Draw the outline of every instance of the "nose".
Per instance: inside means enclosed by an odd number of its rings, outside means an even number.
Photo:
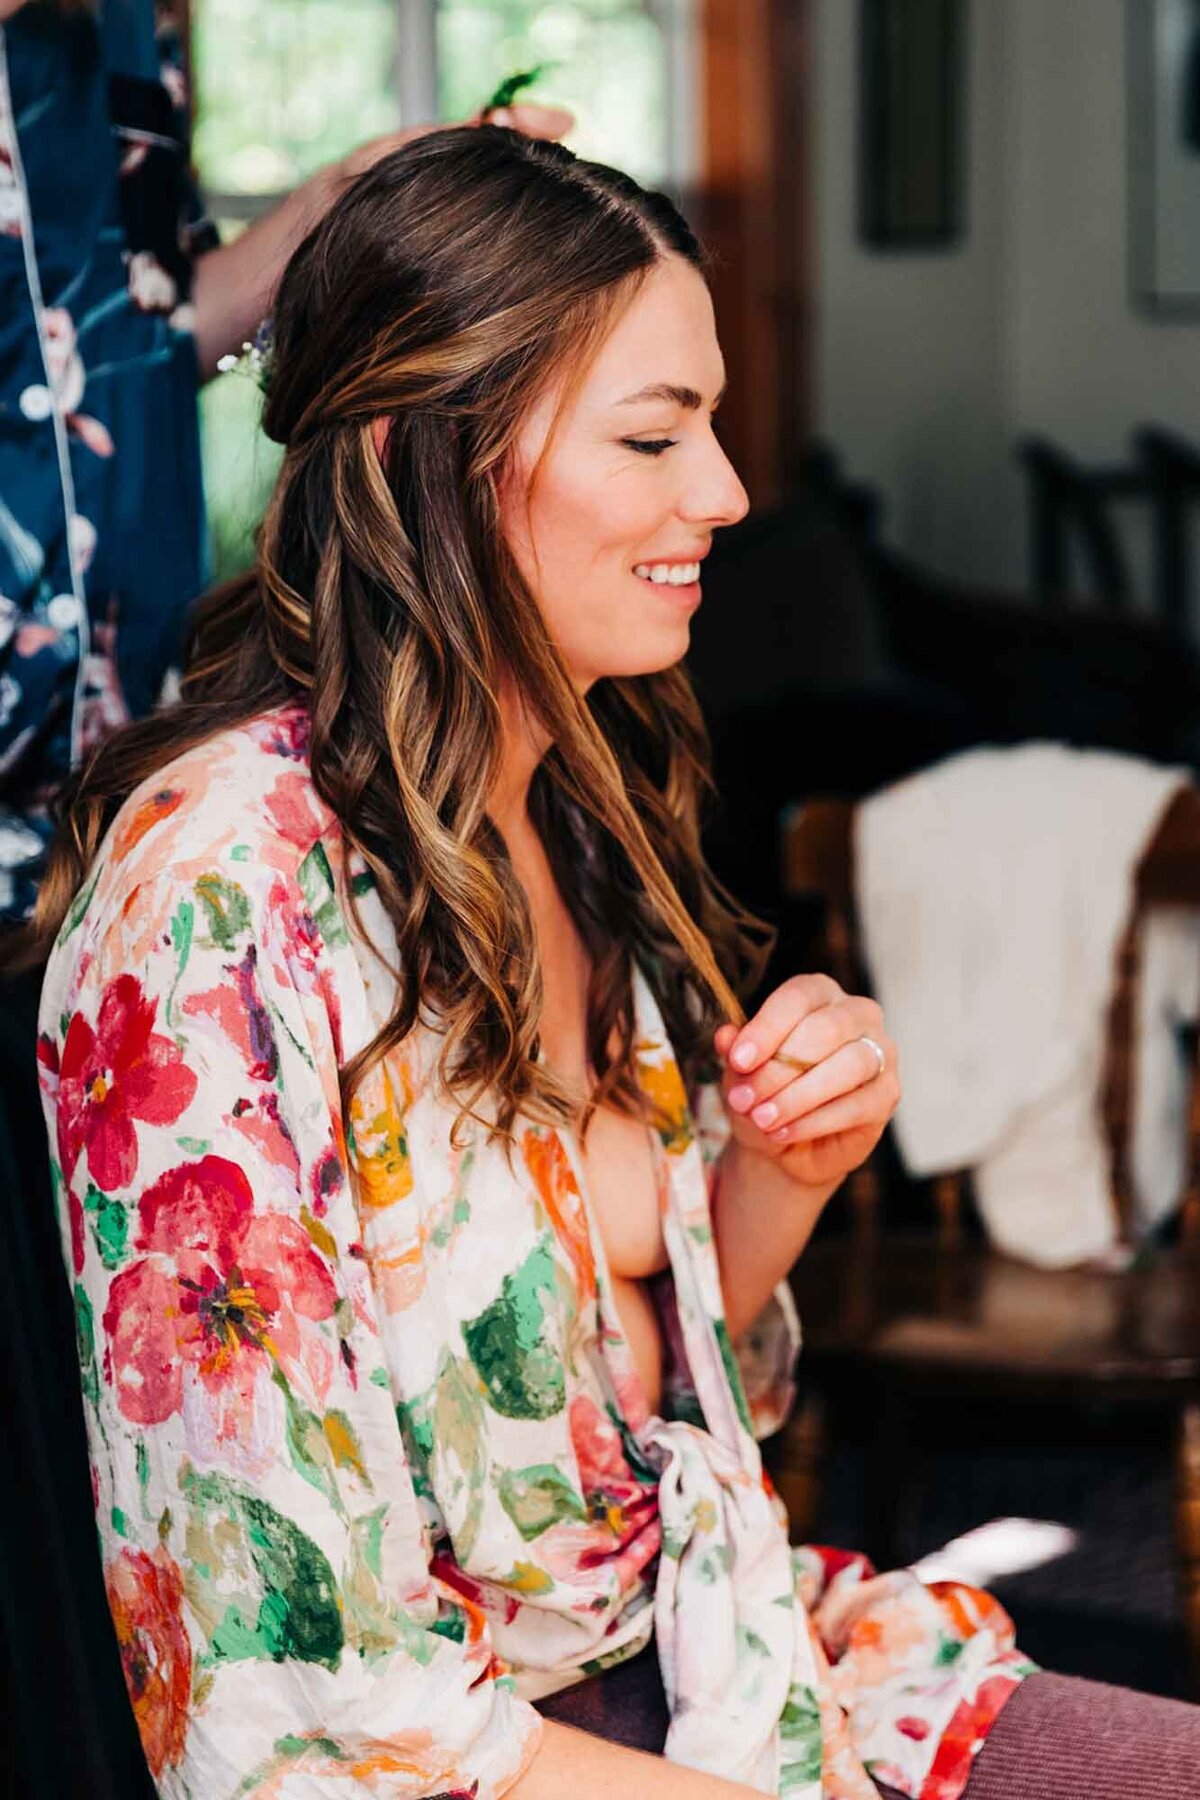
[[[700,463],[694,470],[681,514],[687,522],[716,528],[737,523],[749,510],[750,502],[746,490],[717,438],[710,429]]]

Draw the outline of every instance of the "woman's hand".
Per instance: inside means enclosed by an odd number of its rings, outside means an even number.
[[[802,1187],[832,1189],[871,1155],[900,1098],[896,1047],[885,1031],[881,1009],[871,999],[849,996],[830,977],[818,974],[794,977],[779,986],[744,1026],[723,1025],[713,1039],[724,1068],[722,1090],[736,1141],[744,1148],[769,1158]]]
[[[529,137],[556,140],[563,138],[575,125],[574,115],[565,108],[529,102],[515,102],[510,106],[486,115],[486,122],[509,128]],[[338,186],[350,183],[384,156],[432,132],[452,128],[444,123],[418,125],[372,139],[358,146],[329,168]],[[481,113],[464,122],[468,124],[485,123],[485,115]]]

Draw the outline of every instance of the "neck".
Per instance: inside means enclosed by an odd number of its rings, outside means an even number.
[[[506,680],[500,691],[502,740],[500,768],[489,799],[488,810],[495,824],[505,838],[519,834],[528,824],[527,804],[530,784],[534,773],[549,746],[549,739],[540,725],[530,719],[518,693],[512,683]]]

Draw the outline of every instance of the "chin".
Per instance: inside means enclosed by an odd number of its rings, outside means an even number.
[[[627,679],[661,673],[673,667],[681,661],[690,647],[690,627],[686,624],[668,634],[656,634],[654,641],[649,641],[643,632],[641,644],[631,632],[623,642],[609,645],[602,671],[592,679]]]

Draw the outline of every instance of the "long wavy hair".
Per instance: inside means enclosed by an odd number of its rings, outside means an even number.
[[[584,698],[571,682],[505,538],[498,497],[521,425],[551,383],[577,380],[616,317],[660,258],[675,254],[702,268],[701,248],[671,203],[615,171],[577,159],[564,148],[487,126],[434,133],[387,156],[355,183],[293,254],[279,285],[264,426],[286,453],[260,533],[254,571],[199,603],[180,703],[111,735],[74,780],[23,953],[28,962],[45,955],[120,803],[178,754],[283,702],[301,699],[311,715],[311,778],[373,878],[396,933],[394,1016],[342,1072],[347,1101],[366,1070],[431,1015],[442,1032],[440,1074],[461,1110],[509,1137],[516,1115],[586,1122],[597,1103],[640,1112],[631,981],[635,961],[650,980],[689,1086],[711,1068],[714,1026],[740,1015],[736,993],[759,975],[770,935],[717,887],[702,858],[698,809],[708,778],[707,736],[684,669],[596,683]],[[531,914],[487,805],[501,756],[500,687],[507,680],[551,744],[533,779],[529,808],[592,961],[586,1040],[596,1085],[584,1106],[537,1056],[542,993]],[[372,432],[390,420],[382,456]]]

